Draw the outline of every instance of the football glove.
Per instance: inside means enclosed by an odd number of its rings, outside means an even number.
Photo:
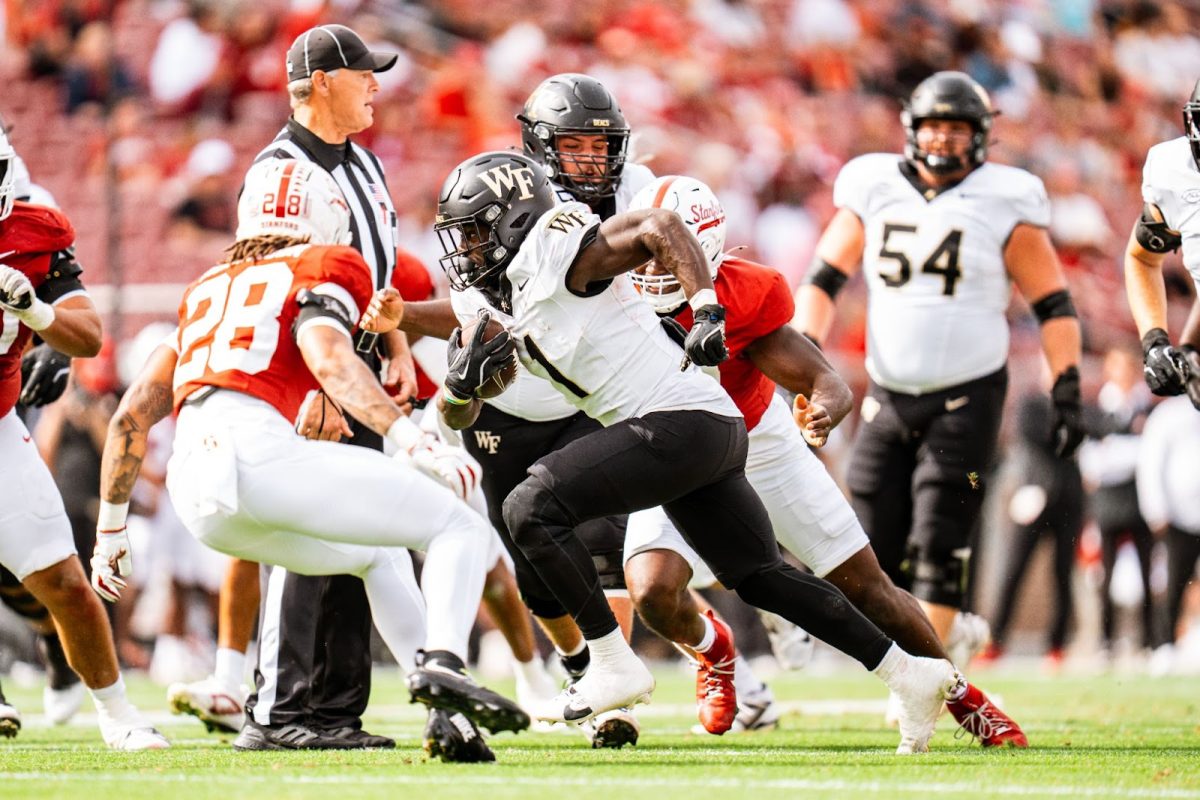
[[[22,390],[19,397],[19,402],[26,407],[40,407],[53,402],[61,397],[67,386],[71,359],[44,343],[30,349],[23,357],[21,367],[21,378]]]
[[[20,271],[4,265],[0,265],[0,311],[5,311],[16,317],[29,328],[35,331],[43,330],[53,323],[55,315],[53,307],[37,298],[29,278]]]
[[[423,473],[449,488],[461,499],[466,500],[477,488],[481,475],[480,467],[465,449],[450,446],[438,440],[435,436],[427,434],[422,444],[415,448],[410,455],[413,466]]]
[[[470,341],[464,345],[460,344],[462,329],[456,327],[449,338],[447,356],[449,369],[444,382],[445,387],[459,400],[475,398],[478,389],[503,369],[511,358],[515,358],[515,343],[506,329],[487,342],[483,341],[491,316],[490,311],[481,311]]]
[[[96,543],[91,561],[93,589],[104,599],[110,602],[115,602],[120,599],[120,593],[127,585],[127,581],[120,576],[127,578],[132,575],[132,553],[125,526],[119,529],[109,531],[97,530]]]
[[[1190,374],[1186,386],[1186,392],[1195,409],[1200,410],[1200,351],[1189,345],[1184,345],[1180,349],[1189,368]]]
[[[707,304],[694,311],[694,323],[685,340],[684,347],[687,357],[696,365],[702,367],[716,366],[728,358],[728,351],[725,340],[725,308],[718,304]]]
[[[1052,445],[1057,456],[1064,459],[1072,457],[1085,437],[1081,399],[1079,370],[1074,365],[1061,372],[1055,381],[1051,393],[1054,409],[1052,436]]]
[[[1164,396],[1177,395],[1184,392],[1190,375],[1190,369],[1182,353],[1171,345],[1166,332],[1160,328],[1153,328],[1142,337],[1145,379],[1153,394]]]

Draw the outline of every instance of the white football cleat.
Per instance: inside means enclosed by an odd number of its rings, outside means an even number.
[[[107,745],[112,749],[129,752],[147,750],[166,749],[170,747],[169,741],[135,710],[131,710],[119,719],[111,717],[105,711],[99,710],[99,725],[102,736]]]
[[[897,696],[900,708],[899,721],[901,741],[896,754],[926,753],[939,716],[946,701],[957,687],[965,685],[965,677],[947,660],[912,656],[904,653],[904,659],[897,667],[886,684]]]
[[[21,717],[19,711],[2,698],[0,694],[0,737],[7,738],[12,738],[18,735],[21,725]]]
[[[80,709],[86,694],[86,687],[82,682],[78,682],[64,689],[56,690],[48,686],[43,689],[43,705],[44,713],[48,721],[55,725],[62,725],[67,723]]]
[[[172,713],[193,715],[203,722],[209,732],[220,731],[237,734],[245,724],[245,700],[248,692],[244,686],[232,691],[211,675],[202,680],[191,683],[174,683],[168,688],[167,697]]]
[[[800,670],[807,666],[811,660],[815,647],[815,642],[809,633],[790,621],[776,614],[759,609],[759,615],[767,634],[773,654],[782,668],[789,670]]]
[[[986,619],[974,613],[962,611],[955,616],[945,644],[945,649],[953,664],[966,668],[972,659],[981,652],[991,640],[990,626]]]
[[[634,653],[630,652],[616,664],[604,664],[594,657],[586,674],[576,682],[565,689],[549,702],[541,704],[537,718],[556,722],[581,723],[603,712],[624,707],[630,707],[640,702],[648,702],[655,686],[654,676]]]

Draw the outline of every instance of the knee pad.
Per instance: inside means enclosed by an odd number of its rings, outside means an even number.
[[[503,512],[505,523],[515,544],[524,552],[541,547],[553,540],[555,530],[564,533],[571,531],[573,524],[567,511],[544,483],[532,475],[516,487],[504,501]]]
[[[911,592],[917,599],[936,604],[957,608],[961,607],[966,594],[966,586],[971,549],[965,547],[954,550],[947,554],[940,554],[915,551],[906,563],[911,577]]]

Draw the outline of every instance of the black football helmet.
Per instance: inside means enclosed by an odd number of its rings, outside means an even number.
[[[1188,100],[1183,107],[1183,117],[1185,133],[1189,141],[1193,157],[1198,169],[1200,169],[1200,80],[1198,80]]]
[[[573,73],[565,73],[550,77],[537,87],[527,100],[523,110],[516,118],[521,123],[524,152],[543,165],[550,177],[582,202],[611,196],[615,194],[626,159],[630,130],[616,100],[600,82],[586,75]],[[595,161],[598,157],[562,153],[558,148],[558,137],[562,136],[603,134],[607,137],[608,147],[604,162],[603,178],[591,181],[574,180],[563,169],[564,159],[579,162]]]
[[[528,156],[512,151],[493,151],[473,156],[456,167],[442,184],[434,226],[445,255],[438,261],[447,274],[451,287],[458,291],[477,285],[496,287],[500,276],[516,255],[521,245],[540,217],[557,204],[556,195],[543,168]]]
[[[990,129],[996,113],[992,108],[987,93],[978,83],[965,73],[953,71],[941,71],[924,80],[916,87],[901,114],[901,119],[906,135],[905,155],[907,159],[923,163],[934,173],[954,173],[968,166],[977,167],[986,160]],[[957,156],[949,157],[933,155],[921,150],[917,143],[917,130],[921,122],[928,119],[962,120],[969,123],[975,131],[967,156],[967,163]]]

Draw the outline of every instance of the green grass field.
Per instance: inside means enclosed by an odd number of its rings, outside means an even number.
[[[944,717],[928,756],[901,758],[892,754],[899,736],[882,725],[883,697],[877,682],[854,666],[845,677],[779,676],[770,683],[789,708],[778,731],[717,737],[691,735],[690,686],[681,672],[662,672],[654,704],[643,708],[641,744],[621,751],[592,751],[578,733],[502,735],[490,740],[499,761],[485,765],[451,765],[427,761],[419,748],[423,716],[408,700],[394,672],[378,671],[367,727],[398,739],[396,751],[321,753],[238,753],[229,748],[229,737],[210,736],[191,718],[163,718],[163,691],[142,678],[129,681],[135,701],[158,718],[175,747],[162,753],[122,754],[104,749],[90,718],[59,729],[40,724],[40,689],[5,686],[11,700],[27,714],[27,726],[15,740],[0,740],[0,798],[232,799],[237,798],[415,798],[437,800],[456,798],[571,798],[686,800],[726,797],[957,797],[1200,798],[1200,679],[1148,679],[1138,677],[1054,678],[1006,672],[984,674],[982,682],[1021,721],[1033,745],[1028,751],[985,751],[954,737],[953,721]]]

